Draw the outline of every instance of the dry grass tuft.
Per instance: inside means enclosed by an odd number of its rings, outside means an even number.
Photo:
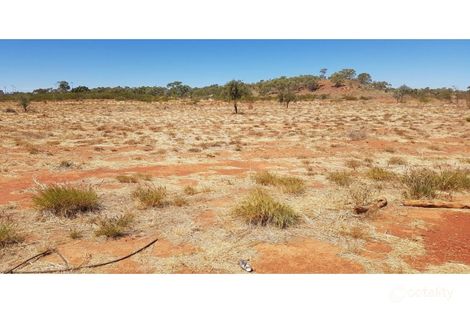
[[[337,172],[332,172],[328,174],[327,179],[335,183],[340,186],[345,187],[349,186],[353,182],[352,173],[348,171],[335,171]]]
[[[369,178],[376,181],[391,181],[397,178],[396,174],[385,169],[377,167],[371,167],[366,174],[368,178]]]
[[[258,184],[266,186],[275,186],[280,188],[283,192],[291,194],[302,194],[305,190],[305,182],[301,179],[296,177],[290,176],[279,176],[268,171],[261,171],[263,172],[256,173],[253,177],[254,181]]]
[[[184,197],[180,196],[176,196],[173,200],[172,202],[174,206],[180,207],[184,206],[188,204],[188,202]]]
[[[391,157],[388,162],[389,165],[405,165],[407,164],[406,160],[401,157]]]
[[[76,229],[71,229],[69,232],[69,237],[72,239],[79,239],[83,237],[82,233],[80,233],[82,232]]]
[[[197,189],[193,187],[188,185],[188,186],[185,187],[184,190],[183,190],[186,195],[194,195],[198,193]]]
[[[353,185],[348,188],[348,197],[354,206],[354,207],[367,205],[371,203],[375,194],[375,193],[372,187],[363,183],[359,183]]]
[[[414,199],[429,198],[435,198],[437,195],[437,191],[445,191],[449,192],[454,191],[458,191],[463,189],[467,190],[470,189],[470,179],[469,172],[465,170],[453,169],[447,169],[437,172],[427,169],[414,169],[404,174],[401,179],[402,182],[407,189],[405,193],[406,197]]]
[[[292,208],[273,199],[268,193],[261,189],[254,189],[234,210],[234,214],[239,217],[243,218],[247,223],[264,226],[269,224],[274,225],[280,228],[285,228],[294,225],[299,221],[300,217]]]
[[[358,225],[348,227],[344,226],[340,229],[339,233],[344,236],[350,237],[354,239],[359,239],[366,240],[370,238],[370,234],[369,230],[365,228]]]
[[[468,170],[452,169],[446,169],[439,172],[438,178],[438,189],[445,191],[453,191],[466,190],[470,189],[470,173]]]
[[[121,183],[137,183],[142,180],[149,181],[151,180],[151,177],[152,176],[139,173],[138,174],[128,175],[120,175],[116,176],[116,179]]]
[[[367,134],[365,130],[361,129],[362,130],[354,130],[348,133],[348,137],[349,137],[351,141],[357,141],[364,140],[367,138]]]
[[[427,169],[414,169],[409,171],[402,176],[401,180],[406,188],[405,195],[408,198],[416,199],[427,198],[435,198],[437,190],[436,178],[436,174],[434,171]]]
[[[138,181],[137,177],[132,176],[128,175],[119,175],[115,178],[121,183],[137,183]]]
[[[157,187],[149,185],[145,186],[141,186],[136,189],[132,194],[133,198],[138,200],[143,208],[152,208],[161,207],[167,204],[165,200],[167,195],[167,191],[165,187],[161,186]]]
[[[362,163],[359,161],[354,159],[350,159],[350,160],[345,161],[345,166],[347,166],[347,167],[352,169],[355,170],[360,167]]]
[[[130,228],[134,221],[134,214],[127,213],[120,216],[108,218],[104,218],[99,221],[99,227],[95,234],[97,236],[105,236],[108,238],[118,238],[123,236],[127,234]]]
[[[0,221],[0,248],[3,248],[9,245],[15,244],[20,242],[23,241],[23,237],[18,233],[17,225],[12,222],[7,220],[8,221]]]
[[[41,210],[50,212],[58,216],[65,217],[74,217],[79,213],[99,210],[101,206],[97,193],[89,186],[54,185],[49,185],[39,191],[33,198],[33,204]]]

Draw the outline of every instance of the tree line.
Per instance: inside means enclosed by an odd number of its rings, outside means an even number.
[[[355,86],[361,89],[377,90],[385,92],[391,92],[397,102],[403,102],[408,98],[415,98],[423,102],[428,102],[430,98],[434,98],[451,102],[455,99],[463,98],[468,100],[470,96],[470,86],[466,92],[452,88],[428,88],[414,89],[404,85],[394,89],[387,81],[374,81],[369,73],[361,73],[357,74],[355,70],[348,68],[335,72],[328,76],[327,69],[323,67],[317,75],[303,75],[291,77],[282,76],[274,79],[263,80],[253,83],[245,83],[239,80],[233,80],[223,85],[215,84],[203,87],[192,87],[179,81],[170,82],[165,86],[115,87],[102,87],[90,88],[86,86],[77,86],[72,88],[68,81],[58,81],[55,88],[42,88],[36,89],[31,92],[13,92],[7,93],[0,90],[0,101],[16,100],[25,103],[26,100],[31,101],[103,99],[147,101],[166,101],[172,99],[190,99],[196,102],[202,99],[228,100],[234,103],[234,112],[238,112],[237,102],[244,100],[273,99],[277,98],[280,103],[288,107],[290,103],[303,99],[309,99],[308,95],[320,89],[323,80],[329,80],[334,88],[340,88],[346,86]]]

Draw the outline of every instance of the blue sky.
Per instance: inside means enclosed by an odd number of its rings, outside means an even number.
[[[354,68],[358,72],[369,72],[375,80],[385,80],[396,86],[404,84],[414,87],[450,87],[454,85],[463,90],[470,85],[470,40],[280,40],[28,40],[0,40],[0,89],[28,91],[38,88],[54,87],[58,80],[67,80],[75,86],[84,85],[91,87],[104,86],[162,86],[172,81],[178,80],[194,87],[217,83],[222,84],[232,79],[239,79],[250,82],[282,76],[291,76],[303,74],[318,74],[320,68],[328,68],[329,73],[345,68]]]

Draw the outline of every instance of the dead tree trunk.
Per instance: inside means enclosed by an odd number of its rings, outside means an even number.
[[[405,206],[421,207],[430,208],[445,208],[466,209],[470,209],[470,203],[453,202],[436,200],[405,200],[401,203]]]

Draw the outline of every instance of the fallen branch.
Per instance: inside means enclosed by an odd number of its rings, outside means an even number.
[[[363,214],[369,211],[374,211],[384,207],[387,205],[387,201],[386,198],[379,198],[375,200],[370,204],[366,205],[358,206],[355,207],[354,210],[356,214]]]
[[[24,261],[12,268],[8,270],[3,272],[3,274],[6,274],[13,273],[13,271],[19,268],[24,266],[29,263],[36,261],[41,258],[51,254],[55,251],[53,249],[49,249],[45,251],[44,251],[33,256]]]
[[[432,208],[444,208],[465,209],[470,209],[470,203],[453,202],[437,200],[405,200],[401,203],[405,206],[421,207]]]
[[[84,266],[80,266],[63,269],[59,269],[39,271],[30,271],[14,272],[20,274],[30,274],[47,273],[51,273],[68,272],[75,271],[83,269],[94,268],[116,263],[129,258],[138,253],[146,249],[159,240],[155,239],[143,247],[127,255],[117,259],[105,262],[94,264]],[[29,260],[33,259],[38,256],[35,256],[23,262],[19,265],[8,271],[4,272],[4,274],[14,273],[13,271],[23,264],[27,263]],[[49,254],[55,251],[54,250],[50,250]]]

